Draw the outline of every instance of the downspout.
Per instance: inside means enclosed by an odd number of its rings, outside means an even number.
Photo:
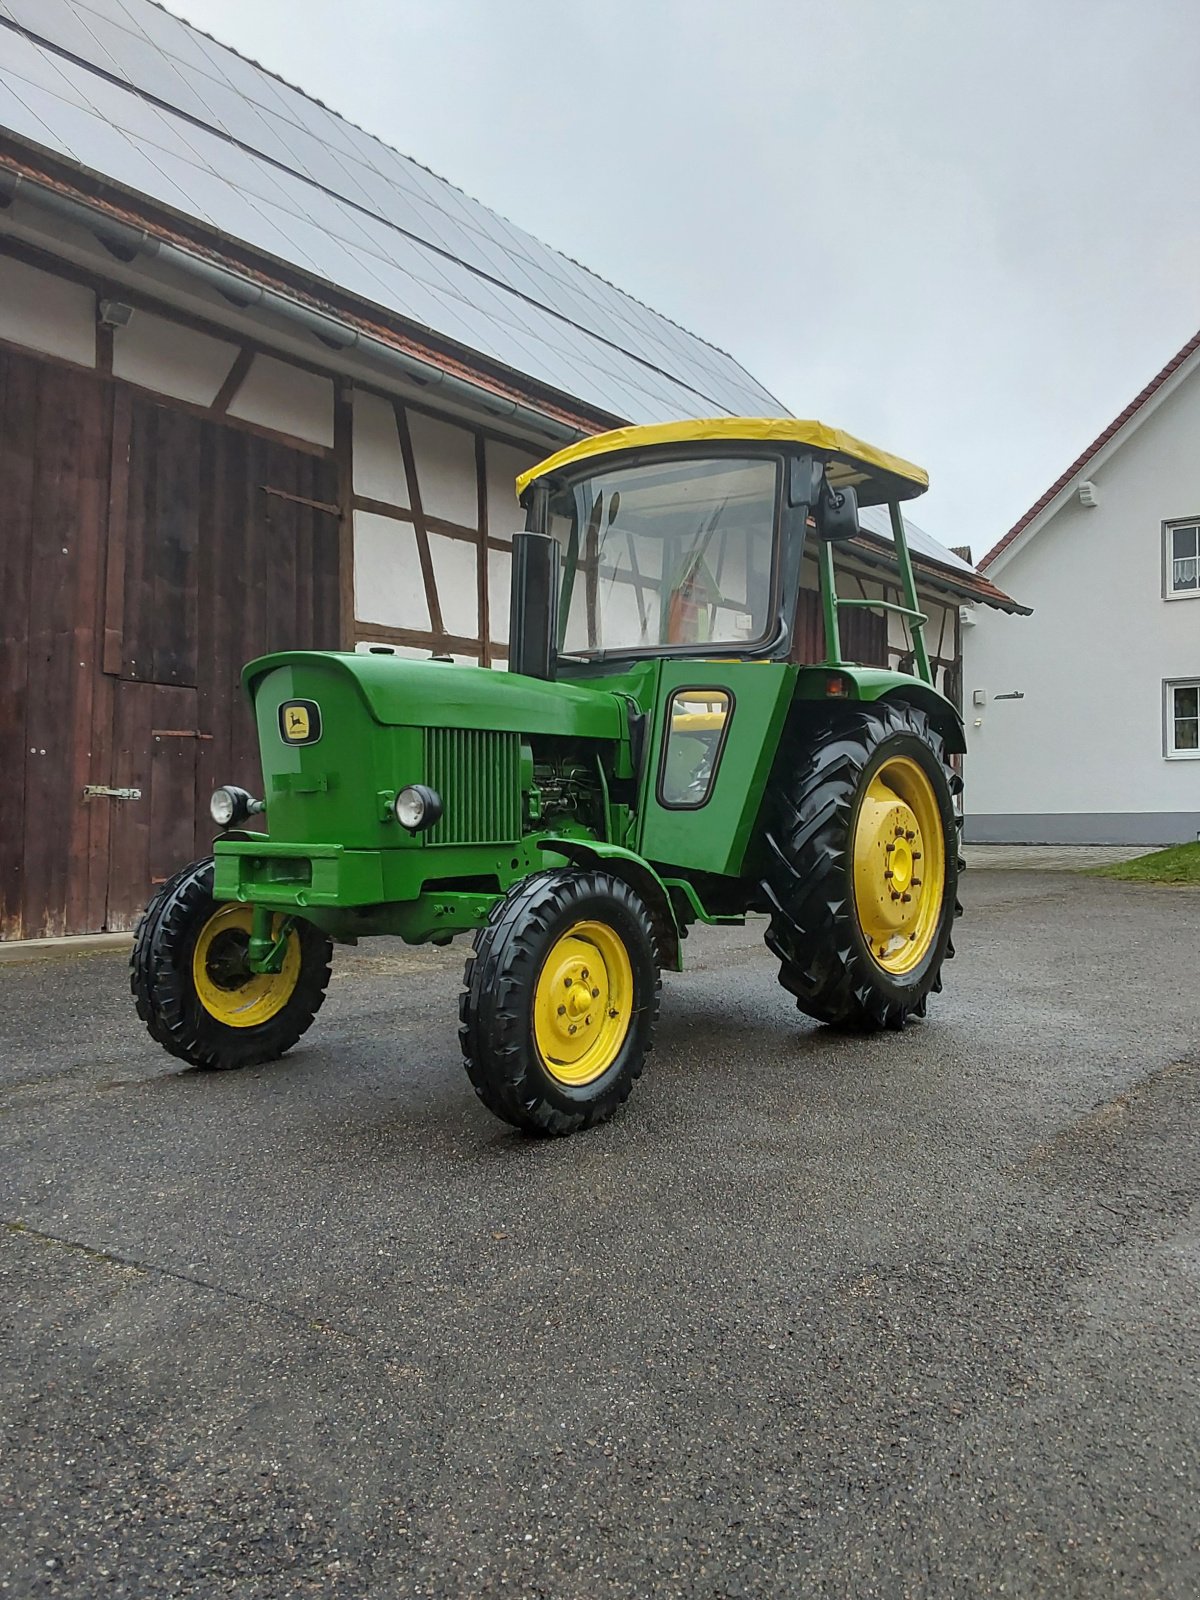
[[[479,411],[527,428],[555,441],[574,441],[586,436],[583,430],[445,371],[435,364],[409,354],[331,314],[315,310],[251,278],[185,250],[142,229],[113,218],[87,204],[16,173],[0,170],[0,209],[7,209],[18,197],[60,219],[88,230],[116,259],[128,264],[139,258],[155,259],[213,290],[240,310],[261,309],[312,335],[334,351],[358,350],[397,376]]]

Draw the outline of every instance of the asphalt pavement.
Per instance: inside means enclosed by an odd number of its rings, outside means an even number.
[[[626,1110],[608,1126],[564,1142],[529,1142],[491,1120],[472,1094],[458,1058],[454,1015],[463,953],[380,945],[338,953],[329,1001],[308,1038],[283,1062],[233,1075],[181,1071],[136,1024],[118,952],[0,966],[0,1595],[163,1597],[686,1597],[1194,1596],[1200,1589],[1200,894],[1050,873],[969,873],[957,956],[927,1021],[897,1035],[847,1040],[797,1015],[754,926],[693,936],[687,973],[666,977],[658,1051]]]

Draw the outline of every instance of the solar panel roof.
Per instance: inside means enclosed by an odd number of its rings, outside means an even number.
[[[915,556],[922,556],[960,573],[974,574],[976,569],[914,523],[906,513],[904,517],[904,526],[910,551]],[[866,530],[890,542],[894,542],[889,513],[887,506],[864,506],[859,509],[859,524]]]
[[[525,232],[413,161],[148,0],[0,0],[0,127],[139,195],[170,207],[228,237],[617,419],[639,423],[728,414],[786,415],[785,409],[733,359]]]

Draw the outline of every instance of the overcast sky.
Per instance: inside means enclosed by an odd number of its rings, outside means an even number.
[[[946,543],[971,543],[977,558],[1200,325],[1200,4],[1193,0],[604,0],[167,0],[172,8],[679,322],[734,354],[796,414],[832,422],[928,467],[933,485],[916,518]]]

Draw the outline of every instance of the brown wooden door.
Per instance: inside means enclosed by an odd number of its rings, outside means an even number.
[[[209,794],[220,783],[235,782],[257,793],[261,778],[253,719],[240,687],[241,668],[252,657],[279,648],[336,648],[338,643],[338,536],[336,472],[333,461],[121,391],[114,412],[114,536],[111,541],[105,662],[113,681],[114,710],[111,787],[140,791],[139,800],[112,800],[105,927],[130,928],[158,883],[210,850]]]
[[[103,543],[107,519],[111,390],[100,378],[0,348],[0,938],[31,938],[99,928],[104,921],[107,809],[82,797],[104,762],[108,703],[96,669],[102,605]]]

